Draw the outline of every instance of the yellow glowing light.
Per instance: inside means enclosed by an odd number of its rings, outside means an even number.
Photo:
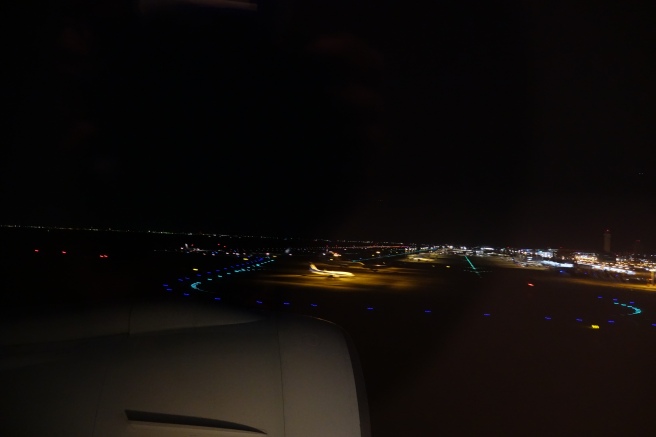
[[[593,325],[595,324],[591,325],[592,329],[598,329],[600,328],[599,325]]]
[[[449,264],[448,266],[447,264],[446,268],[450,268]]]
[[[193,268],[192,270],[194,271],[198,271],[198,268]]]
[[[244,257],[243,260],[248,261],[248,258],[246,257]]]

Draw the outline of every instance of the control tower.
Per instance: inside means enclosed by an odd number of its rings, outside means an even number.
[[[606,253],[610,253],[611,249],[611,234],[609,229],[604,230],[603,239],[603,251]]]

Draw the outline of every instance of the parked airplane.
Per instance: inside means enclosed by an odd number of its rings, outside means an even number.
[[[353,273],[344,271],[338,271],[322,270],[317,268],[314,264],[315,263],[310,263],[310,268],[309,270],[314,273],[317,274],[330,277],[353,277],[354,275]]]

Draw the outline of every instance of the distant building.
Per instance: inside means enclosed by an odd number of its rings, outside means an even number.
[[[606,253],[610,253],[611,249],[611,235],[610,230],[606,229],[603,235],[603,251]]]
[[[617,261],[617,257],[615,254],[608,252],[604,251],[604,252],[597,254],[597,261],[600,262],[610,263],[614,263]]]
[[[576,259],[576,251],[571,249],[560,248],[556,250],[555,249],[552,259],[556,261],[567,262],[574,262]]]

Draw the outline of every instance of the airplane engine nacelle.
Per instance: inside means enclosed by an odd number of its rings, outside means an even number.
[[[22,318],[3,322],[0,335],[3,353],[0,358],[0,412],[0,434],[10,436],[231,436],[350,437],[370,436],[366,396],[357,355],[346,333],[333,323],[307,317],[249,312],[219,305],[209,306],[191,302],[164,302],[58,315],[30,319]]]

